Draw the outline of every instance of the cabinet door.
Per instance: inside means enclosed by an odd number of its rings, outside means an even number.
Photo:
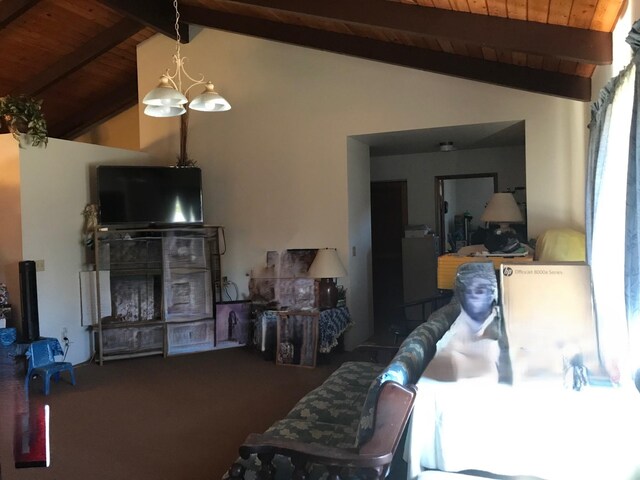
[[[171,355],[204,351],[211,350],[214,348],[214,338],[215,320],[202,321],[185,323],[171,323],[167,325],[167,332],[168,354]]]
[[[97,275],[96,284],[100,321],[111,323],[160,321],[161,317],[161,303],[162,250],[161,239],[156,235],[131,231],[125,232],[99,232],[96,238],[97,251],[96,262]]]
[[[160,301],[161,297],[159,275],[118,275],[112,271],[110,279],[110,287],[112,307],[111,314],[114,321],[123,322],[137,322],[158,321],[161,317]]]
[[[188,321],[209,318],[213,318],[213,306],[211,276],[208,246],[206,239],[201,236],[183,236],[168,234],[163,238],[164,290],[164,297],[165,319],[169,321]]]
[[[164,329],[162,325],[155,325],[153,326],[138,326],[109,328],[103,329],[102,336],[102,351],[103,355],[129,354],[152,352],[162,353],[164,346]]]

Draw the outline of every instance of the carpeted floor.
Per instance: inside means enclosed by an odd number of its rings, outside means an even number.
[[[50,406],[51,464],[50,468],[14,469],[10,447],[12,415],[1,415],[0,480],[73,480],[80,479],[103,480],[125,479],[146,480],[218,480],[237,457],[238,447],[249,432],[261,432],[283,415],[306,393],[318,385],[345,360],[353,358],[353,354],[331,354],[330,360],[313,369],[281,366],[265,360],[254,350],[237,348],[168,358],[150,357],[107,362],[101,367],[95,364],[76,366],[76,387],[64,382],[52,385],[49,397],[42,396],[40,380],[32,382],[31,401],[47,401]],[[0,409],[6,409],[9,403],[5,381],[0,401]],[[20,388],[21,379],[11,388]]]

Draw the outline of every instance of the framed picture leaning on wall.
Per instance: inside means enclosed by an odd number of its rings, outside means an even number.
[[[243,300],[241,301],[222,302],[216,304],[216,309],[215,348],[228,348],[242,346],[246,345],[249,341],[250,335],[250,302]]]
[[[315,367],[316,363],[316,356],[318,345],[318,331],[319,313],[316,311],[283,311],[278,313],[277,335],[276,363],[279,365],[288,365],[310,367]]]

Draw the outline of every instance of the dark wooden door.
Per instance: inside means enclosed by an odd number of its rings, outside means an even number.
[[[406,181],[371,182],[372,260],[373,280],[374,332],[376,336],[384,335],[393,323],[402,323],[403,315],[401,306],[403,302],[402,267],[402,239],[405,227],[408,222],[407,195],[407,186]]]

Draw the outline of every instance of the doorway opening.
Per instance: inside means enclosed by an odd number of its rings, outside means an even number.
[[[365,193],[370,198],[371,243],[370,260],[358,271],[361,275],[353,289],[370,282],[363,309],[367,314],[369,330],[374,337],[380,333],[386,334],[390,325],[405,321],[404,303],[411,301],[404,298],[406,292],[412,292],[418,288],[417,283],[408,287],[403,284],[402,248],[405,229],[413,235],[418,231],[435,233],[433,254],[428,258],[436,267],[429,271],[429,280],[437,276],[437,256],[443,252],[446,245],[440,224],[435,176],[448,177],[477,175],[481,172],[496,173],[499,185],[490,187],[491,191],[518,191],[522,198],[522,207],[526,209],[525,121],[511,121],[365,134],[349,137],[359,143],[349,157],[354,173],[368,175],[367,180],[357,178],[351,190],[354,205],[363,204],[369,200],[359,196],[365,192],[361,181],[369,183],[371,191]],[[392,228],[384,229],[384,233],[395,236],[394,240],[387,240],[387,245],[396,245],[387,251],[378,248],[380,241],[375,239],[379,228],[378,208],[387,209],[393,205],[398,209],[394,218],[400,218]],[[390,184],[402,182],[406,201],[379,200],[377,189],[384,183]],[[359,215],[367,210],[355,210],[349,224],[361,226],[366,221]],[[361,230],[354,231],[354,243],[360,240]],[[444,151],[439,145],[444,141],[452,146]],[[483,211],[486,200],[475,201]],[[471,214],[478,223],[481,213]],[[364,238],[364,247],[368,239]]]
[[[371,185],[371,220],[372,254],[373,298],[374,337],[379,339],[388,336],[391,325],[402,319],[403,290],[402,265],[402,239],[404,229],[408,222],[407,181],[373,181]]]

